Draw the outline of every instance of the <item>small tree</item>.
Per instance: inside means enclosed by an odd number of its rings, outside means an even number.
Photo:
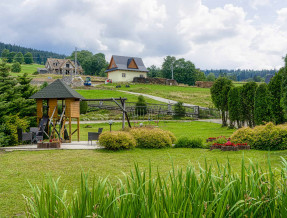
[[[213,73],[209,73],[206,78],[207,81],[215,81],[216,77],[215,79],[215,74]]]
[[[31,53],[29,52],[27,52],[24,56],[24,60],[25,64],[32,64],[33,62],[33,57]]]
[[[222,126],[227,126],[228,104],[228,93],[233,86],[232,81],[224,77],[221,77],[217,79],[213,85],[210,90],[211,94],[212,100],[216,108],[221,111],[222,119]]]
[[[12,63],[16,54],[16,52],[11,52],[8,54],[7,61],[8,63]]]
[[[42,89],[48,86],[48,82],[45,81],[40,87],[40,89]]]
[[[144,98],[141,94],[139,97],[138,95],[138,102],[137,100],[135,111],[137,115],[143,115],[147,114],[147,103],[146,103]]]
[[[180,101],[178,102],[174,105],[174,114],[176,115],[173,115],[177,118],[180,118],[185,116],[186,112],[186,108],[183,106],[183,102]]]
[[[80,101],[80,114],[86,114],[88,109],[88,105],[87,101]]]
[[[21,64],[24,63],[24,57],[22,53],[20,52],[19,52],[14,56],[14,60],[12,61],[17,62]]]
[[[264,122],[268,122],[270,121],[272,117],[271,108],[271,97],[266,84],[260,84],[258,88],[256,90],[255,97],[255,101],[254,116],[255,124],[258,125],[264,124]]]
[[[12,64],[11,71],[13,72],[17,72],[15,73],[21,72],[21,66],[19,62],[16,62]]]
[[[2,50],[1,56],[2,60],[7,60],[8,59],[9,51],[8,49],[3,49],[5,50]]]

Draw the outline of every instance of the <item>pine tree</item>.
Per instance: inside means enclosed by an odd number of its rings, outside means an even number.
[[[268,122],[272,120],[271,98],[271,95],[268,89],[267,84],[263,83],[265,84],[260,84],[255,93],[255,101],[254,116],[255,124],[258,125],[264,124],[264,122]]]
[[[21,72],[21,64],[18,62],[16,62],[12,64],[11,71],[17,73]]]
[[[9,51],[8,49],[3,49],[1,55],[2,61],[3,59],[7,60],[8,59]]]
[[[146,103],[144,98],[141,94],[139,97],[138,95],[138,102],[137,100],[135,111],[137,115],[143,115],[147,114],[147,103]]]

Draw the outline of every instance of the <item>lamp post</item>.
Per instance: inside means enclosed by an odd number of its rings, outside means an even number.
[[[110,131],[111,133],[111,128],[114,122],[113,120],[109,120],[108,123],[110,126]]]

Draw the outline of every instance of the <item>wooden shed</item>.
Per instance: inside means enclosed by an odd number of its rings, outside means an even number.
[[[29,98],[36,99],[37,105],[37,119],[38,125],[41,120],[45,117],[51,122],[52,122],[54,127],[58,122],[60,126],[59,133],[60,139],[64,139],[64,135],[65,125],[67,122],[69,131],[68,130],[69,140],[67,141],[71,142],[73,134],[77,132],[77,136],[78,142],[80,139],[80,130],[79,126],[80,112],[80,100],[85,98],[68,86],[59,79],[58,79],[46,87],[34,94]],[[71,123],[74,118],[77,122],[77,128],[73,132]]]

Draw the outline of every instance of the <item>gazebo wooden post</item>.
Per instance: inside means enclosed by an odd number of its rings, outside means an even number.
[[[72,131],[71,120],[71,116],[69,116],[69,141],[71,144],[72,136]]]
[[[77,127],[78,131],[77,129],[77,133],[78,143],[80,140],[80,118],[77,118]]]
[[[122,106],[123,110],[122,125],[122,129],[124,130],[125,126],[125,100],[123,100],[121,99]]]

